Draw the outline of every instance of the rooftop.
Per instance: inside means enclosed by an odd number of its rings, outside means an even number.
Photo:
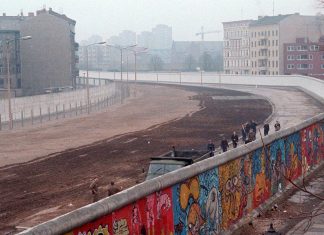
[[[269,25],[277,24],[284,19],[292,15],[293,14],[289,14],[287,15],[270,16],[268,16],[260,17],[259,19],[254,21],[250,23],[250,26],[254,26]]]

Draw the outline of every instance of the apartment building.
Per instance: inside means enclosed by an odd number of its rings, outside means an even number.
[[[250,23],[249,27],[250,35],[250,41],[251,75],[275,75],[284,74],[285,70],[284,59],[284,43],[291,43],[295,42],[296,38],[300,38],[307,37],[311,40],[318,40],[324,31],[323,16],[303,16],[298,13],[294,13],[296,14],[259,17],[259,19]]]
[[[224,36],[224,45],[223,58],[224,70],[226,74],[250,74],[250,46],[249,27],[250,23],[254,21],[250,20],[243,20],[241,21],[223,22]]]
[[[10,45],[11,57],[10,55],[11,87],[14,95],[31,95],[43,93],[46,88],[50,87],[75,86],[75,79],[78,74],[78,70],[77,66],[78,60],[76,53],[78,49],[78,45],[75,41],[75,21],[63,15],[56,13],[50,8],[48,11],[44,9],[36,12],[36,15],[30,12],[27,17],[22,14],[18,16],[0,16],[0,37],[5,39],[4,41],[14,39]],[[4,64],[4,50],[2,50],[0,64],[0,83],[2,87],[6,88],[6,84]],[[32,36],[31,40],[24,41],[18,40],[24,36]]]
[[[241,74],[264,75],[277,75],[285,73],[284,56],[284,43],[294,43],[297,38],[307,38],[312,42],[317,41],[324,32],[324,15],[310,16],[304,16],[297,13],[286,15],[268,16],[260,17],[256,20],[249,20],[226,22],[223,23],[224,33],[224,71],[228,74]]]
[[[6,42],[7,40],[11,41],[9,48],[9,58],[11,66],[10,67],[10,86],[13,91],[13,95],[22,95],[21,84],[21,69],[20,46],[20,42],[19,38],[21,37],[20,32],[20,25],[21,21],[26,17],[22,16],[8,16],[4,13],[0,18],[0,97],[6,96],[6,92],[8,87],[7,70],[7,47]]]
[[[284,74],[290,75],[293,74],[297,74],[301,75],[312,76],[317,78],[324,79],[324,35],[316,42],[312,42],[307,38],[297,38],[294,43],[284,43]]]

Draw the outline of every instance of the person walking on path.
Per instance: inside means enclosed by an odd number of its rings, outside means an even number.
[[[244,124],[242,124],[242,128],[241,131],[242,135],[242,139],[243,143],[245,143],[247,136],[246,130]]]
[[[175,146],[172,146],[171,155],[171,157],[177,157]]]
[[[99,196],[98,181],[99,181],[97,177],[95,177],[92,181],[89,188],[90,188],[92,194],[93,202],[97,202],[99,200]]]
[[[248,134],[250,132],[251,126],[249,122],[248,121],[245,125],[245,132]]]
[[[252,131],[254,130],[250,129],[250,132],[249,132],[247,141],[244,143],[249,143],[255,140],[256,140],[256,133]]]
[[[212,140],[209,140],[209,142],[207,146],[207,150],[209,151],[209,155],[210,157],[214,156],[215,146],[212,142]]]
[[[221,147],[223,152],[226,152],[229,146],[229,145],[227,140],[224,136],[221,142]]]
[[[257,123],[253,120],[251,120],[250,123],[251,129],[252,129],[254,133],[256,133]]]
[[[234,131],[231,137],[231,139],[233,144],[233,148],[236,148],[237,147],[238,141],[239,140],[238,136],[235,131]]]
[[[275,130],[275,131],[279,131],[281,127],[279,121],[277,120],[274,126]]]
[[[268,123],[265,123],[264,126],[264,136],[267,136],[269,132],[269,130],[270,128]]]
[[[114,182],[115,181],[111,181],[110,186],[109,185],[107,192],[109,193],[106,195],[111,196],[121,191],[121,188],[117,187]]]

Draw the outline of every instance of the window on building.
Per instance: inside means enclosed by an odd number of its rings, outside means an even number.
[[[297,69],[308,69],[310,67],[309,64],[297,64]]]
[[[321,56],[321,60],[324,60],[324,54],[322,55]]]
[[[308,48],[312,51],[318,51],[319,50],[319,46],[317,45],[312,45]]]
[[[294,69],[295,65],[294,67],[294,64],[287,64],[287,69]]]
[[[308,60],[308,55],[307,54],[304,54],[300,55],[300,60]]]
[[[289,51],[295,51],[295,46],[288,46],[287,49]]]
[[[276,30],[276,36],[278,36],[278,30]]]
[[[321,69],[324,69],[324,64],[321,64]]]
[[[274,36],[274,30],[272,30],[272,36]]]
[[[306,45],[301,45],[301,51],[307,51],[308,50],[308,46]]]
[[[278,69],[278,61],[276,61],[276,66]]]
[[[278,40],[276,40],[276,46],[278,46]]]
[[[276,50],[276,55],[278,58],[278,50]]]
[[[2,79],[0,79],[0,86],[3,86],[4,84],[4,80]]]
[[[288,55],[287,58],[287,60],[294,60],[294,56],[292,55]]]

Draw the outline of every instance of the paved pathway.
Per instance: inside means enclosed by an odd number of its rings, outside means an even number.
[[[267,99],[273,104],[274,112],[270,122],[270,133],[274,132],[274,125],[276,120],[279,120],[282,129],[288,128],[300,123],[305,120],[323,112],[324,112],[324,105],[307,94],[295,88],[284,87],[280,88],[262,87],[243,86],[231,85],[222,85],[220,88],[230,89],[235,90],[252,93],[252,94],[262,96]],[[217,85],[209,85],[212,87],[220,87]],[[242,121],[248,121],[247,119]],[[263,124],[262,127],[263,130]]]

